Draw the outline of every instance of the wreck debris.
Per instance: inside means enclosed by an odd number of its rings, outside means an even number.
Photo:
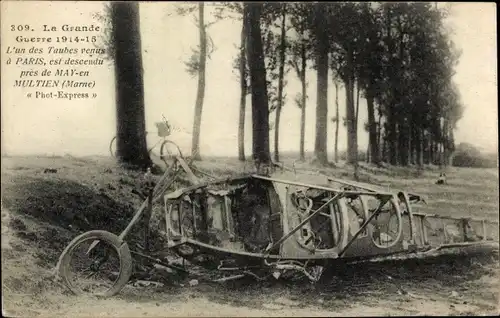
[[[87,287],[81,288],[74,282],[70,267],[73,260],[80,262],[91,258],[83,282],[95,278],[100,269],[109,269],[106,264],[109,260],[117,275],[100,276],[99,287],[106,286],[99,294],[109,296],[118,293],[129,280],[131,273],[132,254],[179,272],[186,272],[186,269],[153,256],[147,241],[149,221],[153,205],[163,200],[164,210],[161,229],[166,242],[164,248],[188,261],[193,265],[215,270],[225,275],[212,281],[223,282],[249,276],[261,280],[271,276],[276,279],[297,272],[315,283],[320,279],[325,268],[333,262],[368,260],[396,255],[409,255],[459,247],[492,246],[498,248],[497,238],[489,228],[497,225],[487,221],[436,216],[412,211],[417,203],[423,201],[419,195],[402,192],[379,191],[370,186],[324,177],[323,182],[312,184],[300,181],[297,177],[282,180],[276,174],[269,176],[251,174],[237,177],[205,181],[198,178],[185,160],[179,156],[156,184],[150,182],[146,197],[127,227],[118,235],[105,231],[90,231],[75,238],[62,253],[58,265],[58,270],[65,283],[74,293],[91,292]],[[143,217],[146,224],[144,251],[131,250],[125,239]],[[166,193],[183,169],[191,183],[188,187]],[[73,253],[86,240],[90,245],[81,256]],[[202,277],[188,281],[190,286],[196,286]],[[102,284],[107,276],[110,281]],[[332,185],[342,183],[341,188]]]

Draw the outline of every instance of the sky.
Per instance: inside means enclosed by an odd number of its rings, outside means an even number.
[[[9,31],[11,24],[29,24],[34,27],[33,36],[46,36],[40,31],[43,24],[59,26],[64,24],[85,25],[100,23],[94,18],[94,13],[102,11],[103,4],[98,2],[20,2],[2,1],[2,152],[14,155],[36,154],[57,155],[108,155],[109,142],[115,133],[114,75],[112,63],[90,69],[89,80],[95,80],[96,98],[73,100],[27,98],[26,94],[34,90],[12,86],[22,70],[28,70],[31,66],[6,65],[7,46],[30,48],[31,44],[17,43],[14,38],[22,33]],[[146,114],[147,140],[151,147],[157,141],[155,124],[165,116],[175,128],[171,138],[188,154],[191,148],[191,136],[197,85],[197,79],[186,72],[184,63],[199,40],[192,16],[180,17],[175,14],[171,3],[146,2],[140,4]],[[469,142],[487,152],[497,152],[497,117],[496,12],[494,3],[453,3],[447,24],[454,30],[452,38],[462,53],[454,80],[458,84],[465,108],[463,118],[457,123],[456,142]],[[216,48],[207,64],[206,91],[201,130],[201,155],[237,155],[237,129],[239,106],[239,88],[237,71],[232,67],[240,36],[241,22],[226,20],[214,24],[208,31]],[[283,110],[280,133],[280,151],[295,151],[299,149],[300,113],[292,99],[300,90],[300,84],[293,72],[289,74],[286,92],[288,97]],[[315,94],[316,80],[314,72],[308,72],[309,81],[308,92],[309,97],[306,113],[306,152],[314,149]],[[249,97],[247,101],[245,151],[251,154],[251,102]],[[334,115],[335,86],[330,82],[329,93],[329,117]],[[334,124],[329,121],[328,151],[334,151]],[[345,149],[347,140],[345,129],[341,124],[339,135],[339,149]],[[367,133],[361,130],[358,134],[360,149],[366,149],[368,141]],[[345,91],[339,89],[340,117],[345,115]],[[366,122],[366,102],[361,98],[359,123]],[[69,47],[94,47],[89,44],[73,43]],[[207,12],[206,19],[211,22],[212,16]],[[53,36],[65,35],[54,31]],[[39,57],[51,58],[46,53]],[[272,146],[274,133],[270,132]],[[274,115],[270,115],[270,121],[274,122]],[[37,45],[46,48],[48,44]]]

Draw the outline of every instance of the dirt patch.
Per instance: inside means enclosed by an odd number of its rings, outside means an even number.
[[[2,206],[13,214],[9,222],[10,227],[17,236],[31,244],[37,245],[43,253],[39,253],[41,263],[45,262],[54,263],[60,253],[73,237],[83,232],[96,229],[104,229],[113,233],[119,234],[129,223],[141,202],[140,198],[133,195],[132,190],[137,188],[137,181],[133,183],[133,176],[127,175],[100,175],[101,180],[97,179],[92,180],[92,175],[88,175],[86,180],[76,181],[67,179],[60,175],[47,175],[40,173],[35,174],[14,176],[2,181]],[[130,244],[142,243],[143,237],[143,223],[138,223],[128,238]],[[47,225],[41,230],[27,227],[26,223],[41,223]],[[159,235],[156,230],[152,229],[151,236],[153,242],[159,242]],[[155,211],[161,211],[161,207],[157,206]]]
[[[112,231],[119,231],[134,212],[130,204],[116,202],[103,191],[97,192],[88,187],[73,181],[63,180],[28,179],[19,177],[13,180],[13,185],[6,188],[4,193],[3,204],[7,209],[32,216],[42,221],[56,225],[66,229],[73,229],[83,231],[98,228],[107,228]]]

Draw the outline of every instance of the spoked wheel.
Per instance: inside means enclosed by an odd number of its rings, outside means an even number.
[[[183,157],[179,147],[173,142],[169,140],[166,140],[162,142],[160,149],[160,157],[162,161],[164,161],[165,164],[167,168],[175,164],[175,156]]]
[[[115,235],[106,231],[89,231],[75,238],[65,249],[59,259],[58,268],[59,273],[65,284],[73,293],[78,295],[85,294],[108,297],[116,294],[127,284],[132,272],[132,260],[130,251],[128,245],[124,243]]]
[[[382,209],[385,210],[370,223],[374,226],[369,232],[373,242],[378,248],[388,248],[392,247],[398,243],[402,235],[403,226],[401,213],[398,202],[394,197],[384,205],[389,205],[389,209]]]
[[[109,150],[112,157],[116,157],[116,137],[117,136],[113,137],[110,143]]]
[[[394,239],[395,238],[397,238],[400,231],[400,229],[402,226],[403,225],[400,226],[400,218],[395,214],[391,214],[387,226],[387,231],[389,236]]]

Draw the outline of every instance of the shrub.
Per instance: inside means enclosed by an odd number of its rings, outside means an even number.
[[[453,155],[452,160],[452,166],[463,167],[488,168],[498,167],[498,162],[496,154],[482,154],[479,149],[472,145],[467,143],[460,143],[457,147]]]

